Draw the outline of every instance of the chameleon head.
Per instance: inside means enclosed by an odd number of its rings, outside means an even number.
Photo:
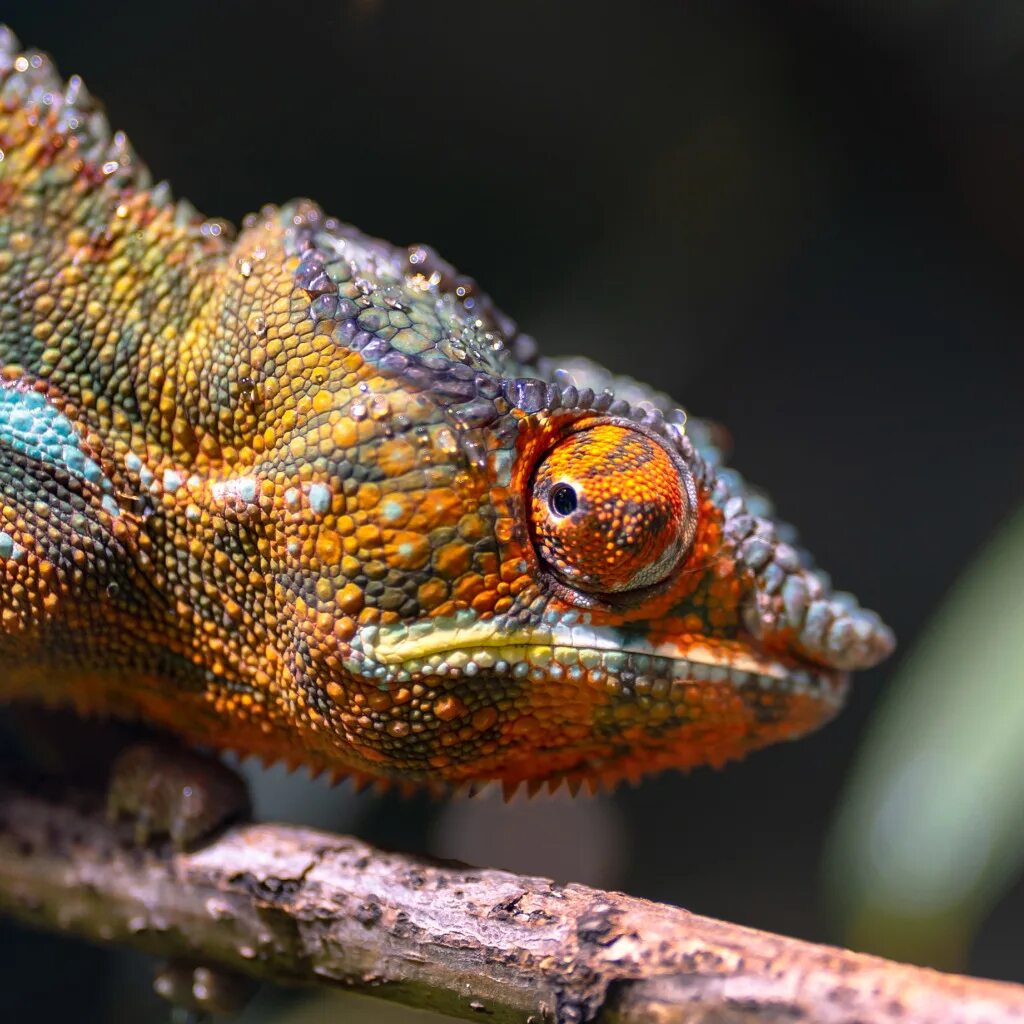
[[[590,364],[543,366],[516,348],[514,329],[434,255],[417,247],[405,253],[328,225],[308,209],[288,213],[288,231],[308,238],[293,274],[325,313],[302,344],[315,355],[318,379],[296,378],[299,413],[275,435],[283,453],[272,465],[291,467],[263,485],[281,492],[264,550],[274,566],[277,632],[287,643],[268,653],[281,671],[267,684],[277,737],[267,750],[361,775],[425,783],[608,784],[664,768],[723,763],[775,741],[796,737],[829,719],[842,703],[848,670],[869,667],[890,652],[894,638],[878,617],[832,589],[758,495],[721,464],[711,433],[654,391],[607,377]]]
[[[558,407],[528,412],[511,405],[514,444],[490,452],[488,482],[474,513],[492,525],[497,573],[477,577],[467,599],[416,619],[357,633],[353,640],[372,677],[386,680],[377,699],[386,729],[401,735],[388,752],[408,772],[407,752],[423,750],[422,772],[454,781],[500,777],[508,790],[525,783],[610,784],[662,768],[724,763],[775,741],[797,737],[828,720],[842,705],[848,670],[874,665],[892,650],[893,636],[874,613],[860,609],[849,595],[836,593],[796,547],[734,472],[710,468],[716,455],[706,437],[705,458],[684,431],[650,410],[616,409],[608,397],[563,393],[534,381],[504,382],[504,393],[529,403],[531,387]],[[392,701],[405,692],[416,712],[408,717]]]

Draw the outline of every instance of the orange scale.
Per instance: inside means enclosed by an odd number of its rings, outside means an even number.
[[[485,615],[496,609],[498,602],[497,594],[491,589],[486,589],[477,594],[471,601],[471,607],[478,615]]]
[[[380,442],[377,452],[377,462],[383,472],[390,477],[396,477],[411,471],[416,467],[416,449],[404,439],[393,439],[395,440]]]
[[[467,573],[458,579],[453,588],[453,594],[457,599],[472,602],[475,597],[480,593],[484,586],[483,577],[475,573]]]
[[[421,607],[427,611],[434,609],[447,599],[449,591],[446,583],[437,579],[431,579],[420,585],[417,591],[417,599]]]
[[[454,541],[440,547],[434,552],[433,565],[438,574],[449,579],[455,579],[468,571],[471,563],[472,549],[462,541]]]
[[[417,570],[422,568],[430,561],[430,548],[428,539],[421,534],[409,531],[396,531],[386,539],[384,547],[384,558],[388,565],[407,570]]]
[[[445,600],[444,602],[436,606],[431,613],[432,617],[439,618],[444,618],[452,615],[459,610],[459,603],[452,600]]]

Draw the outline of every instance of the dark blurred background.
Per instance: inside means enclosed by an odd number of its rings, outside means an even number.
[[[79,72],[155,173],[204,212],[236,221],[262,204],[306,194],[343,219],[399,243],[426,241],[481,283],[550,353],[580,352],[670,391],[693,412],[728,425],[737,469],[768,490],[837,583],[885,615],[908,651],[964,568],[1024,500],[1024,183],[1024,12],[1018,0],[774,0],[606,3],[350,2],[115,4],[7,0],[1,13],[25,44],[50,51],[64,75]],[[769,750],[727,770],[658,777],[608,798],[574,804],[475,802],[449,805],[375,798],[304,784],[309,819],[386,844],[597,883],[731,920],[821,941],[846,938],[822,894],[821,863],[834,813],[876,705],[899,672],[899,659],[857,678],[848,709],[833,725],[801,743]],[[127,1019],[158,1019],[125,957],[2,927],[0,999],[40,1020],[103,1021],[131,1006]],[[961,969],[1024,982],[1024,885],[1011,883],[973,931]],[[301,799],[272,773],[261,791],[268,816]],[[249,1019],[300,1019],[294,1006],[277,1002]]]

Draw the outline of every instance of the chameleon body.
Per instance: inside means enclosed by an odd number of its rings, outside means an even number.
[[[305,201],[262,209],[235,234],[154,185],[120,133],[113,133],[79,79],[60,80],[45,54],[23,52],[5,30],[0,44],[0,695],[145,720],[195,743],[347,775],[434,786],[500,779],[506,786],[611,783],[657,769],[723,762],[818,726],[840,706],[848,672],[878,662],[893,646],[889,629],[815,570],[761,496],[723,465],[711,428],[687,417],[665,396],[580,359],[547,361],[475,285],[424,246],[401,248],[367,237]]]

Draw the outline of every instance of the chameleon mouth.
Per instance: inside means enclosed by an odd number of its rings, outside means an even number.
[[[652,642],[638,635],[580,625],[564,625],[528,630],[495,621],[460,623],[455,619],[449,623],[433,622],[426,628],[364,629],[353,646],[354,670],[396,682],[433,678],[437,680],[498,676],[538,683],[567,683],[605,689],[621,698],[649,696],[655,699],[678,697],[672,688],[704,683],[707,688],[759,689],[809,698],[838,711],[845,694],[847,674],[786,655],[763,651],[754,638],[723,640],[684,636]]]
[[[429,763],[418,776],[422,781],[474,786],[487,780],[500,780],[507,797],[523,782],[532,793],[542,784],[553,790],[565,781],[571,791],[609,787],[667,768],[684,770],[703,764],[719,766],[769,744],[802,736],[832,718],[844,702],[847,674],[763,649],[755,638],[717,639],[693,635],[652,638],[620,628],[561,623],[529,627],[508,620],[471,621],[458,615],[424,624],[363,627],[353,638],[345,668],[362,679],[374,680],[381,693],[365,698],[357,714],[372,725],[375,704],[386,717],[411,706],[420,717],[397,726],[406,743],[435,729],[423,752]],[[382,716],[380,725],[386,732],[393,719]]]
[[[458,785],[500,780],[507,793],[523,782],[534,791],[537,785],[609,786],[666,768],[687,769],[703,764],[723,765],[765,745],[802,736],[832,718],[844,700],[847,674],[766,649],[754,636],[719,638],[679,631],[657,634],[573,620],[526,625],[510,617],[479,620],[470,612],[409,624],[364,624],[352,638],[342,662],[347,676],[364,682],[353,692],[341,685],[330,697],[337,703],[341,732],[371,774],[386,774],[398,763],[404,777],[427,783]]]

